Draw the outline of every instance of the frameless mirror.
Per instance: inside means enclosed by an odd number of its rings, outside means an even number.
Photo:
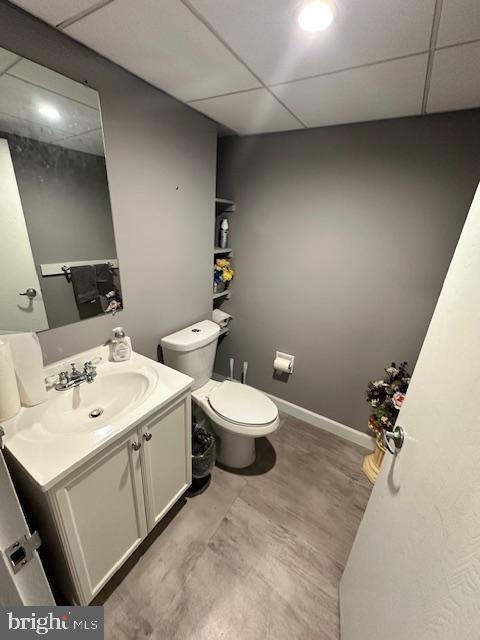
[[[0,49],[0,332],[23,331],[39,331],[64,325],[100,314],[115,313],[123,307],[105,161],[99,99],[96,91],[7,50]]]

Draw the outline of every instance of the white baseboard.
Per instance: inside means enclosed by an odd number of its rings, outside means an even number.
[[[369,434],[359,431],[321,415],[270,394],[266,393],[276,405],[281,412],[298,419],[311,425],[368,449],[372,449],[375,441]],[[225,376],[215,373],[211,376],[216,380],[222,381],[226,379]]]
[[[374,439],[369,434],[361,432],[352,428],[321,415],[277,397],[270,394],[266,394],[271,398],[281,412],[328,432],[368,449],[371,449],[374,443]]]

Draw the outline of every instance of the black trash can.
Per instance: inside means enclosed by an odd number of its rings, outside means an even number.
[[[211,478],[211,474],[216,458],[216,445],[214,435],[200,425],[194,423],[192,427],[192,483],[186,493],[187,496],[191,497],[202,493],[209,485]]]

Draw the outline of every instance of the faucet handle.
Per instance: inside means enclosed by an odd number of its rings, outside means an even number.
[[[84,363],[84,375],[87,383],[93,382],[93,380],[96,376],[97,375],[96,368],[92,363],[91,361],[88,361]]]
[[[59,373],[58,378],[58,384],[63,385],[68,384],[68,383],[70,379],[67,371],[63,371]]]

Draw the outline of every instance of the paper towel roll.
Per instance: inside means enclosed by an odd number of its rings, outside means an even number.
[[[10,344],[21,402],[25,406],[33,406],[44,402],[47,398],[47,392],[44,378],[43,359],[40,344],[36,333],[30,332],[25,333],[9,334],[2,337]]]
[[[274,361],[274,370],[283,373],[291,373],[291,361],[288,359],[280,357],[276,357]]]
[[[19,412],[21,407],[20,400],[15,373],[12,355],[9,343],[5,340],[0,339],[0,421],[12,418]]]
[[[224,328],[227,327],[232,318],[230,314],[224,312],[219,309],[214,309],[212,312],[212,320],[217,323],[220,327]]]

